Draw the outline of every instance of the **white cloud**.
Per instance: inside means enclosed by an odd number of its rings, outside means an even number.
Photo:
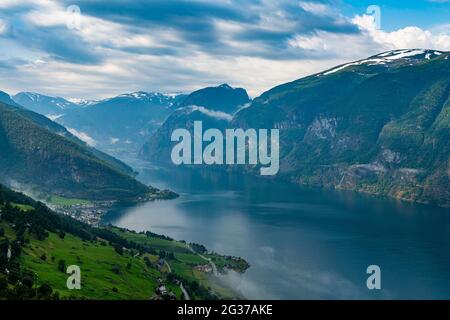
[[[93,147],[97,146],[96,145],[96,141],[94,139],[84,132],[78,131],[75,129],[71,128],[67,128],[68,131],[75,136],[81,140],[85,142],[89,145]]]
[[[289,45],[294,48],[309,50],[309,55],[312,59],[315,58],[319,61],[334,60],[342,60],[347,62],[356,59],[364,58],[374,54],[381,50],[379,46],[371,41],[371,39],[366,36],[359,34],[338,34],[324,31],[320,31],[310,35],[298,35],[289,40]]]
[[[60,6],[56,4],[47,6],[38,8],[26,14],[25,17],[27,21],[32,23],[36,26],[41,27],[65,26],[69,18],[69,14]]]
[[[231,121],[233,117],[229,114],[223,112],[210,110],[205,108],[206,107],[198,106],[190,106],[190,112],[198,111],[210,117],[220,120]]]
[[[294,4],[300,12],[299,6],[304,10],[327,21],[333,16],[334,25],[350,21],[360,29],[362,33],[352,33],[307,29],[293,27],[298,21],[285,17],[290,13],[280,11],[280,4],[272,1],[262,1],[264,8],[248,7],[260,14],[260,18],[253,26],[242,22],[216,19],[214,25],[220,35],[220,40],[232,53],[227,55],[211,50],[202,50],[201,46],[183,40],[178,30],[171,28],[157,28],[147,29],[87,15],[82,12],[83,22],[80,30],[72,31],[91,49],[95,50],[103,59],[93,64],[77,64],[56,60],[44,49],[24,45],[20,48],[14,48],[8,44],[15,56],[30,62],[18,67],[14,74],[15,82],[4,80],[0,88],[12,93],[23,90],[40,92],[51,95],[100,99],[126,92],[142,90],[168,92],[179,91],[188,92],[206,86],[217,85],[225,82],[248,89],[250,95],[254,97],[275,86],[352,61],[361,59],[387,50],[409,48],[428,48],[440,50],[450,50],[450,25],[445,25],[428,30],[413,26],[390,32],[376,29],[372,16],[364,15],[349,19],[341,15],[338,8],[307,0]],[[19,3],[33,4],[33,10],[23,15],[24,21],[35,28],[64,27],[67,16],[65,7],[52,0],[24,0]],[[294,30],[292,38],[287,41],[289,53],[298,59],[285,59],[282,50],[278,57],[259,54],[263,52],[276,52],[277,48],[234,36],[243,33],[254,27],[269,36]],[[145,54],[146,49],[157,49],[166,44],[178,54]],[[17,0],[0,0],[0,9],[19,5]],[[0,35],[6,27],[6,22],[0,20]],[[139,48],[135,52],[128,48]],[[5,47],[0,38],[0,46]],[[281,48],[284,43],[278,42]]]
[[[57,120],[58,119],[64,115],[62,114],[59,115],[55,114],[48,114],[50,115],[46,115],[46,117],[53,121]]]
[[[331,13],[332,11],[329,6],[326,5],[322,3],[312,2],[302,1],[298,4],[302,9],[308,12],[310,12],[316,15],[327,15]]]
[[[355,16],[352,21],[360,28],[360,30],[370,37],[375,43],[388,50],[395,49],[413,49],[417,48],[441,50],[446,51],[450,50],[450,37],[446,32],[434,33],[431,31],[422,29],[415,26],[409,26],[395,31],[389,32],[377,29],[373,17],[368,15],[364,15],[360,16]]]

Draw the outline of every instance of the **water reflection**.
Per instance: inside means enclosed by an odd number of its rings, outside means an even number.
[[[292,185],[254,178],[211,171],[181,170],[171,170],[140,164],[141,180],[161,188],[169,188],[181,194],[181,198],[171,201],[159,201],[131,207],[116,208],[107,216],[105,221],[139,231],[146,230],[168,235],[179,240],[202,243],[210,249],[221,253],[241,256],[250,262],[251,267],[244,276],[233,273],[223,277],[220,281],[227,281],[249,298],[318,299],[349,299],[360,298],[369,299],[392,298],[450,298],[450,210],[378,198],[354,193],[304,189]],[[382,291],[369,291],[366,287],[366,267],[372,264],[378,264],[382,270]]]

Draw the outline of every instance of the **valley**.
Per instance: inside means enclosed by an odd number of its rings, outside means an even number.
[[[450,53],[432,50],[393,50],[280,85],[253,99],[241,88],[234,88],[226,84],[200,89],[188,94],[169,94],[138,91],[87,103],[27,92],[11,96],[0,91],[0,183],[5,184],[0,189],[0,296],[10,298],[43,299],[203,299],[245,298],[266,299],[312,298],[321,299],[353,299],[424,298],[433,287],[433,298],[448,297],[443,290],[448,284],[448,226],[449,186],[450,78],[448,60]],[[360,274],[371,263],[385,264],[388,290],[372,294],[366,291]],[[81,291],[67,290],[65,268],[70,265],[80,266],[84,279]],[[276,131],[276,142],[257,153],[251,133],[265,133],[268,129]],[[236,145],[229,149],[224,139],[232,130],[243,155],[236,154]],[[417,272],[424,275],[414,292],[410,284]],[[276,169],[271,179],[258,177],[265,170]],[[422,262],[407,270],[403,267],[409,260]],[[173,149],[179,153],[178,166],[173,166]],[[208,142],[206,156],[201,147]],[[266,162],[256,162],[262,155]]]

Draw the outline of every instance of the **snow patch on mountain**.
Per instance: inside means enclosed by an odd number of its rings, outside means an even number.
[[[433,50],[413,49],[406,50],[396,50],[385,52],[369,58],[362,60],[342,65],[327,71],[318,76],[332,74],[352,66],[367,65],[384,65],[403,59],[423,59],[430,60],[443,54],[443,52]]]
[[[99,100],[80,99],[75,98],[69,98],[67,100],[81,107],[87,107],[95,104],[99,102]]]
[[[413,49],[415,50],[399,50],[391,51],[386,53],[385,52],[383,57],[388,60],[396,60],[405,58],[412,57],[419,55],[421,55],[427,52],[428,53],[427,51],[418,49]]]
[[[68,109],[69,108],[74,107],[74,103],[70,102],[70,101],[60,97],[57,97],[42,95],[38,93],[28,92],[23,92],[23,96],[24,95],[30,100],[35,103],[51,104],[62,110]]]

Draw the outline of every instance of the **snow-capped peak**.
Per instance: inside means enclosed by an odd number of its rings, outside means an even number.
[[[24,95],[30,100],[34,103],[49,103],[63,110],[74,106],[74,103],[70,102],[70,101],[60,97],[49,96],[40,94],[39,93],[29,92],[24,92],[20,94]]]
[[[394,50],[382,53],[374,57],[380,57],[384,59],[392,61],[395,60],[414,57],[415,58],[421,58],[430,59],[433,57],[442,55],[445,52],[434,50],[412,49],[406,49],[402,50]]]
[[[166,94],[158,92],[152,92],[136,91],[138,92],[134,92],[122,94],[116,97],[117,98],[127,98],[139,100],[144,101],[155,101],[159,100],[161,102],[168,100],[172,100],[175,99],[178,94]],[[114,99],[116,98],[111,98]]]
[[[435,50],[411,49],[403,49],[401,50],[393,50],[382,53],[363,60],[358,61],[342,65],[335,68],[329,70],[319,75],[328,75],[339,71],[351,66],[368,65],[368,66],[375,65],[385,65],[401,60],[430,60],[439,56],[440,56],[446,52]]]
[[[231,86],[225,83],[223,85],[222,83],[219,87],[218,85],[218,88],[230,89],[233,89]]]
[[[71,98],[67,100],[81,107],[87,107],[95,104],[98,103],[98,100],[81,99],[77,98]]]

